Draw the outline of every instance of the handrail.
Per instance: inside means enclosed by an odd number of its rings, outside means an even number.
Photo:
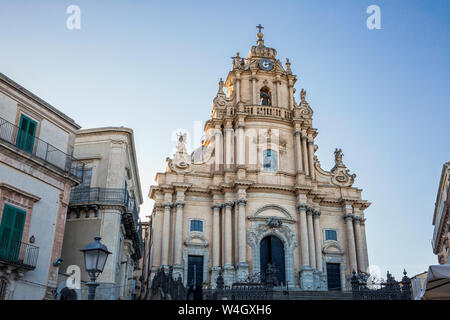
[[[46,162],[51,165],[56,167],[62,170],[73,178],[82,181],[82,174],[84,166],[83,162],[64,152],[50,144],[30,134],[4,119],[0,117],[0,140],[7,142],[9,144],[19,148]]]
[[[6,263],[12,265],[18,266],[22,266],[28,269],[35,269],[39,252],[39,247],[26,243],[19,241],[11,243],[7,242],[4,243],[0,243],[0,262]]]

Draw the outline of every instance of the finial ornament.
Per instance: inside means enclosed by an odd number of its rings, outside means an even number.
[[[261,30],[265,28],[260,24],[257,26],[256,26],[259,30],[259,32],[257,34],[258,41],[257,42],[258,45],[263,45],[264,43],[263,38],[263,34]]]
[[[220,93],[224,93],[223,92],[224,83],[222,78],[220,78],[219,84],[219,88],[218,92]]]

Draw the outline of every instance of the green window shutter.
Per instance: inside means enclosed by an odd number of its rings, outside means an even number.
[[[37,128],[37,123],[24,115],[21,115],[20,123],[19,126],[19,130],[17,138],[16,145],[20,148],[26,151],[31,152],[33,151],[36,128]]]
[[[16,261],[19,255],[24,225],[25,224],[26,212],[17,208],[5,204],[1,223],[0,228],[0,257],[4,259]]]

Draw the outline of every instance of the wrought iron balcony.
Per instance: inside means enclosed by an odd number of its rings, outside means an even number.
[[[15,125],[0,117],[0,142],[5,142],[10,145],[20,149],[44,161],[52,166],[64,171],[65,173],[81,182],[84,163],[70,155],[62,151],[48,143],[20,129]]]
[[[87,187],[74,187],[71,191],[70,201],[70,205],[91,204],[119,205],[127,207],[129,206],[129,196],[124,188],[105,188],[93,187],[95,188]]]
[[[142,235],[138,212],[135,200],[129,195],[128,191],[124,188],[77,187],[73,187],[71,191],[70,201],[69,205],[72,206],[99,205],[116,205],[123,206],[125,209],[122,219],[127,232],[127,236],[131,238],[136,242],[135,246],[137,251],[141,251],[142,245]]]
[[[15,266],[19,268],[30,270],[35,269],[39,252],[39,247],[29,244],[18,241],[16,242],[4,241],[0,245],[0,264]]]

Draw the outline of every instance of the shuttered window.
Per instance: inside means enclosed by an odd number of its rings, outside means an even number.
[[[19,256],[23,230],[25,222],[26,212],[22,210],[9,205],[5,204],[2,217],[0,228],[0,258],[5,259],[11,261],[16,261]]]
[[[26,116],[21,114],[21,116],[19,127],[16,144],[20,148],[28,152],[32,153],[33,151],[35,136],[37,125],[37,123]]]

